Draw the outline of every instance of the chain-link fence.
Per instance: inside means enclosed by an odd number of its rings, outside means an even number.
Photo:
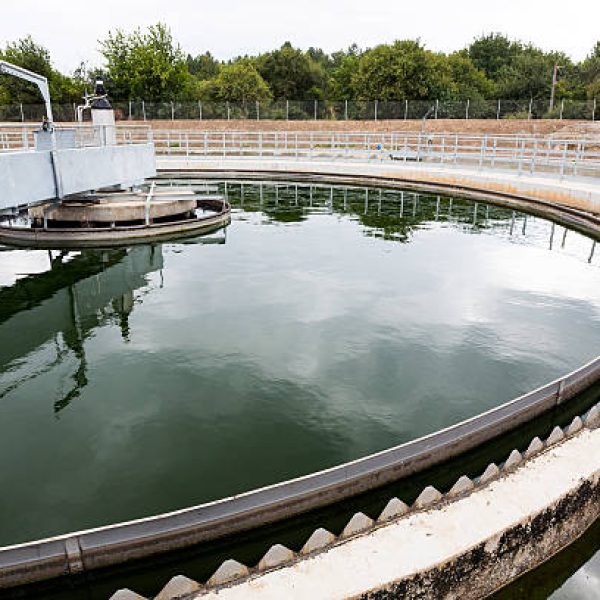
[[[587,101],[558,100],[551,109],[547,100],[481,100],[449,101],[427,100],[377,101],[326,101],[322,100],[251,102],[238,103],[226,102],[180,102],[152,103],[143,101],[119,102],[113,103],[117,120],[147,121],[152,120],[364,120],[413,120],[426,118],[435,119],[565,119],[594,121],[600,117],[596,99]],[[0,105],[0,122],[40,122],[46,114],[43,104],[30,105],[16,104],[12,105]],[[77,119],[77,104],[53,105],[54,119],[58,122],[71,122]]]

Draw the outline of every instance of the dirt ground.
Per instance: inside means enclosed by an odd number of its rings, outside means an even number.
[[[290,121],[272,120],[155,120],[146,122],[138,121],[120,121],[119,125],[150,125],[156,129],[183,130],[234,131],[334,131],[363,132],[397,132],[420,131],[423,123],[419,120],[349,121],[317,120]],[[433,119],[427,121],[427,131],[434,132],[486,134],[512,134],[565,135],[600,134],[600,123],[586,121],[536,120],[518,120],[514,119],[496,120],[479,120]]]

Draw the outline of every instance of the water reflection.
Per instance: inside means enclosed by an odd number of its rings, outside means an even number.
[[[126,344],[131,339],[130,316],[136,304],[143,301],[143,295],[136,296],[134,292],[147,287],[149,273],[159,272],[161,282],[164,263],[162,245],[148,245],[122,249],[86,249],[79,251],[35,251],[38,272],[16,278],[13,284],[0,288],[0,340],[12,340],[0,345],[0,372],[4,386],[0,391],[0,400],[27,382],[56,368],[70,356],[75,356],[76,366],[70,376],[71,383],[66,391],[57,391],[58,395],[54,401],[54,412],[58,414],[77,398],[88,384],[88,360],[86,354],[86,341],[92,337],[96,329],[108,325],[117,325]],[[222,235],[188,239],[185,243],[224,243],[226,238]],[[25,359],[44,346],[53,350],[33,365]],[[18,265],[20,255],[28,252],[13,250],[10,258]],[[47,255],[47,270],[40,264]]]

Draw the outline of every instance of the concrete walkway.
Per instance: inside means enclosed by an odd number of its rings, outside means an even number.
[[[593,178],[562,178],[557,174],[539,175],[530,175],[525,172],[483,169],[434,163],[418,163],[383,160],[363,161],[302,159],[262,157],[240,158],[167,156],[157,156],[157,170],[162,171],[192,171],[196,173],[207,171],[246,173],[262,173],[315,175],[376,177],[416,184],[435,184],[450,188],[467,188],[496,193],[519,195],[533,199],[556,203],[600,215],[600,180]]]

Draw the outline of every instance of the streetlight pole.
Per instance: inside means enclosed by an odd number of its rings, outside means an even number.
[[[555,93],[556,87],[558,80],[558,74],[559,70],[564,68],[555,63],[553,71],[552,83],[551,87],[550,104],[549,108],[551,112],[554,108],[555,98]]]

